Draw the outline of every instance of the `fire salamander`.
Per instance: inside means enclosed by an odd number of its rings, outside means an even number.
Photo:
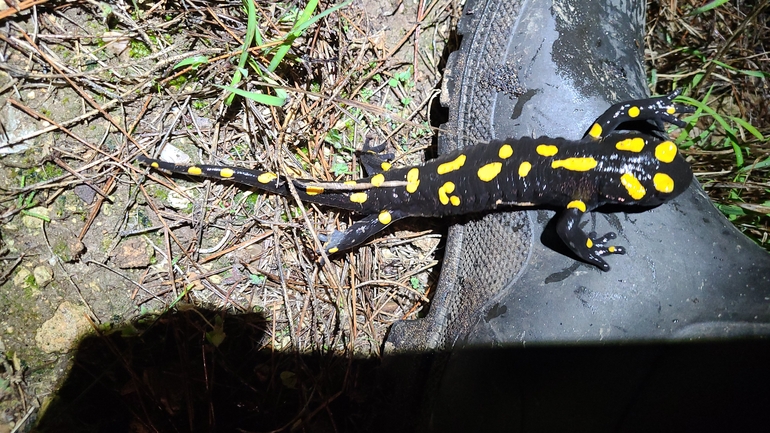
[[[577,257],[605,271],[611,269],[601,256],[626,253],[623,247],[606,245],[617,236],[611,232],[597,238],[595,233],[586,234],[579,225],[582,216],[602,205],[620,205],[657,206],[675,197],[687,189],[693,177],[690,167],[680,155],[675,143],[640,131],[615,131],[624,122],[641,121],[663,132],[664,121],[682,127],[686,124],[673,115],[692,112],[691,108],[674,104],[673,100],[680,92],[676,91],[667,96],[615,104],[596,120],[582,140],[543,137],[497,140],[457,150],[417,166],[396,168],[375,154],[379,149],[365,148],[361,160],[370,177],[343,183],[284,178],[271,172],[234,167],[205,165],[183,166],[139,156],[138,163],[169,172],[226,180],[285,196],[291,196],[288,182],[292,182],[301,200],[351,211],[365,216],[342,232],[334,231],[323,248],[331,254],[358,246],[393,222],[406,217],[439,217],[491,211],[506,206],[552,208],[562,210],[556,225],[558,235]]]

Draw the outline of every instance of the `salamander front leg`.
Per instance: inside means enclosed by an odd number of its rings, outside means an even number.
[[[335,231],[330,235],[324,248],[328,254],[332,254],[353,248],[362,244],[371,237],[385,228],[391,223],[406,216],[398,212],[383,211],[378,214],[371,214],[356,222],[349,227],[343,232]]]
[[[676,114],[691,113],[696,110],[692,107],[674,104],[673,100],[682,93],[680,88],[666,96],[622,102],[612,106],[595,120],[595,121],[585,136],[594,140],[602,140],[624,122],[644,120],[652,120],[659,131],[665,131],[665,123],[670,123],[683,128],[687,124],[675,116]]]
[[[359,153],[360,161],[368,176],[372,176],[381,173],[390,169],[391,165],[388,161],[394,159],[394,154],[390,153],[382,153],[385,149],[385,144],[371,145],[372,138],[367,137]]]
[[[610,266],[600,257],[611,254],[625,254],[625,248],[618,246],[608,246],[607,243],[617,237],[615,233],[610,232],[599,238],[596,237],[596,233],[592,232],[587,235],[579,226],[579,223],[584,211],[577,207],[573,207],[566,210],[557,223],[556,229],[559,236],[572,251],[576,255],[585,262],[595,265],[604,271],[610,271]]]

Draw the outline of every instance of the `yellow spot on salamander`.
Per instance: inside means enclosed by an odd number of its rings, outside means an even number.
[[[406,191],[411,194],[417,190],[420,183],[419,176],[419,169],[415,167],[409,170],[406,177],[407,182]]]
[[[674,182],[672,178],[666,174],[662,173],[656,173],[653,178],[654,188],[660,192],[667,193],[673,192],[674,188]]]
[[[494,179],[501,171],[502,167],[502,163],[498,162],[493,162],[480,167],[477,174],[480,179],[485,182],[488,182]]]
[[[639,137],[634,138],[622,140],[616,143],[616,149],[623,151],[640,152],[643,150],[645,143],[643,138]]]
[[[672,115],[676,113],[676,108],[673,106],[668,106],[666,110],[667,113]]]
[[[392,166],[392,164],[384,161],[384,162],[381,163],[381,169],[384,171],[388,171]]]
[[[541,144],[536,147],[536,151],[539,155],[547,157],[552,156],[558,153],[558,149],[556,146],[552,145]]]
[[[568,203],[567,206],[568,209],[575,208],[585,213],[587,208],[584,202],[580,200],[575,200]]]
[[[451,194],[455,189],[455,184],[452,182],[445,182],[438,190],[438,195],[440,202],[444,205],[448,204],[450,201],[448,194]]]
[[[498,154],[501,159],[506,159],[513,155],[513,151],[512,147],[508,144],[503,144],[500,148]]]
[[[339,251],[339,248],[335,247],[331,248],[327,251],[329,254],[333,254]]]
[[[349,181],[346,181],[342,184],[349,186],[353,186],[357,185],[356,181],[352,181],[353,180]]]
[[[454,206],[459,206],[460,204],[460,198],[457,196],[454,195],[450,197],[450,203]]]
[[[464,164],[466,160],[466,155],[461,154],[454,160],[446,163],[440,164],[437,168],[437,174],[441,175],[460,169]]]
[[[232,169],[228,168],[224,168],[220,170],[220,177],[227,178],[229,178],[233,176],[234,175],[234,171]]]
[[[373,176],[370,181],[373,186],[378,187],[384,183],[385,179],[383,175],[382,174],[378,174],[374,176]]]
[[[392,220],[392,216],[389,211],[383,211],[379,214],[378,218],[379,222],[385,225],[389,224]]]
[[[633,199],[638,200],[642,199],[646,195],[646,190],[641,184],[637,178],[633,174],[626,172],[628,173],[623,174],[620,179],[622,184],[627,190],[629,194]]]
[[[614,246],[609,246],[608,248],[608,252],[611,253],[615,253],[616,251],[616,247]]]
[[[591,248],[593,247],[593,241],[589,238],[587,238],[586,241],[586,247],[590,249]]]
[[[187,171],[188,174],[197,176],[202,174],[202,170],[198,167],[196,166],[192,166],[188,168]]]
[[[159,165],[157,161],[154,161],[150,164],[152,168],[157,168],[155,169],[159,168]]]
[[[307,195],[312,196],[320,194],[324,192],[324,188],[315,186],[310,186],[306,188],[306,191]]]
[[[592,169],[597,166],[597,161],[592,157],[574,157],[561,160],[554,160],[551,165],[553,169],[560,168],[564,168],[568,170],[575,171],[587,171]]]
[[[265,184],[269,183],[277,178],[277,174],[270,172],[266,172],[261,174],[257,177],[258,182]]]
[[[629,117],[634,118],[635,118],[640,115],[640,110],[638,107],[634,106],[633,106],[628,109],[628,113]]]
[[[669,163],[673,161],[677,154],[677,147],[673,142],[669,141],[665,141],[657,145],[655,149],[655,157],[662,162]]]
[[[367,200],[368,196],[366,192],[359,192],[351,194],[349,198],[351,202],[359,203],[363,203]]]
[[[599,138],[602,134],[603,130],[601,126],[598,123],[594,123],[591,128],[588,134],[592,137],[595,138]]]
[[[519,176],[522,177],[526,177],[527,175],[530,171],[532,167],[532,166],[530,162],[525,161],[520,164],[518,171]]]

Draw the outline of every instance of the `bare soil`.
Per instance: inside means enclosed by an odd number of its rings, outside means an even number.
[[[196,309],[206,315],[199,335],[210,333],[218,344],[227,337],[216,317],[257,313],[262,324],[252,350],[376,357],[389,323],[418,315],[437,276],[437,249],[442,228],[431,222],[415,233],[408,224],[399,226],[359,250],[324,264],[315,251],[317,234],[348,223],[348,217],[229,185],[166,177],[131,165],[136,153],[156,154],[160,147],[197,162],[229,163],[324,179],[349,178],[360,174],[354,151],[368,135],[388,145],[399,161],[418,162],[433,139],[428,116],[438,93],[442,54],[460,9],[450,1],[422,2],[362,1],[318,21],[293,42],[291,50],[274,73],[264,70],[275,52],[255,48],[245,88],[276,95],[263,81],[298,90],[283,107],[269,107],[242,99],[228,107],[217,84],[230,84],[246,22],[241,3],[184,3],[142,4],[136,11],[131,3],[47,2],[32,7],[22,2],[20,13],[4,8],[0,37],[3,59],[0,76],[2,268],[0,295],[0,432],[28,427],[51,405],[53,391],[72,365],[74,350],[87,335],[135,335],[143,322],[158,326],[165,314]],[[258,28],[265,41],[282,41],[304,4],[257,2]],[[206,56],[204,64],[186,70],[172,66],[195,55]],[[315,15],[334,5],[323,2]],[[261,63],[262,77],[252,68]]]

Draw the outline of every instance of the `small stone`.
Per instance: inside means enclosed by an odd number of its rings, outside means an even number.
[[[27,268],[23,266],[20,266],[17,271],[13,278],[13,285],[16,287],[24,288],[27,294],[32,294],[38,289],[37,282],[32,272]]]
[[[147,243],[143,237],[133,237],[121,242],[115,253],[111,258],[117,266],[122,269],[137,268],[143,268],[149,266],[154,253],[152,246]]]
[[[167,200],[167,205],[173,209],[182,210],[186,209],[191,203],[189,199],[182,195],[174,191],[168,191]]]
[[[91,328],[90,322],[88,319],[89,312],[87,308],[65,301],[60,305],[52,318],[42,324],[36,333],[35,340],[39,348],[47,353],[64,352],[72,348],[80,338],[86,334]]]
[[[190,157],[176,146],[170,144],[165,146],[161,152],[160,157],[161,160],[169,162],[176,164],[188,165],[192,162]]]
[[[75,186],[74,191],[77,196],[83,201],[87,204],[92,204],[96,195],[96,191],[90,186],[85,184],[82,184]]]
[[[76,238],[75,238],[65,240],[61,239],[54,243],[53,248],[54,253],[63,261],[69,263],[77,261],[86,250],[85,244]]]
[[[41,265],[34,268],[33,273],[36,282],[39,287],[44,287],[50,283],[53,279],[53,269],[46,265]]]

